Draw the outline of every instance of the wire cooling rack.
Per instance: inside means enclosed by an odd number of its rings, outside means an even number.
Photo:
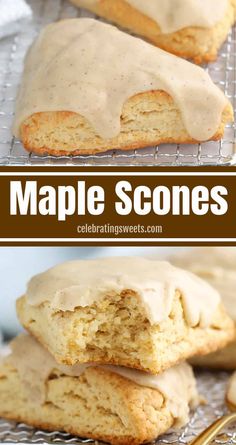
[[[146,165],[166,165],[170,166],[193,165],[229,165],[236,164],[235,146],[236,140],[236,128],[235,124],[227,126],[224,139],[219,142],[213,142],[191,145],[162,145],[145,149],[124,152],[116,150],[97,155],[65,156],[57,158],[52,156],[37,156],[24,150],[20,142],[12,138],[11,130],[16,93],[19,84],[23,66],[23,61],[26,50],[41,28],[51,22],[64,18],[80,16],[93,16],[74,7],[66,0],[27,0],[34,12],[34,21],[27,25],[22,32],[15,36],[0,41],[0,165],[135,165],[139,166]],[[230,33],[226,42],[221,49],[217,62],[206,67],[215,83],[220,86],[231,101],[236,114],[236,78],[235,74],[236,60],[236,32],[234,28]]]
[[[227,410],[224,402],[225,396],[226,385],[229,377],[228,373],[221,372],[215,373],[201,372],[198,376],[198,381],[199,391],[208,401],[207,405],[199,407],[196,412],[192,415],[189,423],[186,427],[179,431],[170,433],[163,436],[155,442],[161,445],[172,445],[187,444],[195,437],[218,418],[227,412]],[[0,443],[4,444],[11,443],[18,443],[33,444],[37,443],[46,444],[51,444],[62,443],[71,444],[98,443],[91,440],[87,440],[74,437],[66,433],[57,432],[47,432],[40,430],[36,430],[23,424],[17,424],[13,422],[9,422],[4,420],[0,420]],[[218,436],[213,443],[216,445],[228,445],[236,443],[236,425],[230,427]]]

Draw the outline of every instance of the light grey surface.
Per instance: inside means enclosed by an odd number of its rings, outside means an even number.
[[[11,130],[16,92],[19,84],[23,65],[23,60],[26,50],[41,28],[51,22],[68,17],[85,16],[92,15],[75,8],[66,0],[27,0],[34,12],[34,20],[23,29],[21,33],[14,37],[5,39],[0,42],[0,165],[78,165],[134,165],[138,166],[153,165],[207,165],[216,164],[223,165],[236,163],[236,159],[234,155],[235,131],[235,125],[228,125],[223,141],[213,142],[189,146],[165,145],[139,150],[124,152],[117,150],[98,155],[56,158],[51,156],[41,157],[26,152],[20,143],[12,137]],[[217,62],[209,65],[209,72],[214,82],[222,88],[233,104],[235,110],[236,108],[235,62],[236,58],[235,41],[235,28],[230,33],[227,41],[222,48]]]
[[[9,35],[12,35],[20,31],[27,23],[32,17],[32,13],[30,8],[27,3],[23,0],[0,0],[0,39]]]
[[[198,384],[200,393],[208,400],[208,405],[199,407],[196,412],[192,414],[189,424],[180,431],[167,434],[156,441],[159,444],[174,445],[187,444],[202,431],[219,417],[226,413],[227,409],[224,402],[226,385],[228,380],[229,374],[223,372],[215,373],[202,372],[198,374]],[[82,440],[65,433],[54,432],[48,433],[41,430],[36,430],[22,424],[11,423],[4,420],[0,420],[0,443],[23,443],[31,444],[35,443],[50,444],[62,443],[77,444],[85,443],[89,442],[94,444],[99,442]],[[227,445],[236,443],[236,432],[235,425],[234,425],[225,430],[225,434],[221,433],[213,443],[215,445]]]
[[[91,249],[66,248],[50,247],[41,248],[27,247],[23,248],[19,247],[0,247],[0,278],[1,282],[0,305],[0,328],[7,336],[15,335],[20,329],[20,325],[17,320],[15,306],[15,300],[25,292],[26,286],[28,281],[32,276],[45,270],[61,262],[72,260],[76,258],[90,256]]]

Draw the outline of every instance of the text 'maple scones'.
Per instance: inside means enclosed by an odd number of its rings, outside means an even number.
[[[196,407],[200,402],[200,398],[197,392],[196,383],[191,367],[185,363],[176,366],[157,376],[129,369],[111,366],[103,366],[99,367],[80,365],[70,367],[63,365],[58,365],[49,353],[32,337],[23,334],[14,340],[11,346],[13,352],[0,366],[0,416],[13,420],[26,423],[36,427],[54,431],[62,430],[83,437],[87,437],[117,444],[139,444],[152,441],[172,427],[179,428],[188,422],[190,408]]]
[[[219,294],[207,283],[190,273],[174,267],[168,263],[133,257],[116,258],[66,262],[32,278],[24,296],[17,301],[17,311],[20,322],[30,332],[49,350],[58,362],[70,365],[89,362],[127,366],[156,374],[195,354],[205,354],[223,347],[234,337],[234,325],[221,304]]]
[[[49,25],[40,34],[30,49],[26,59],[23,77],[17,100],[13,134],[21,139],[25,148],[40,154],[49,153],[54,155],[94,153],[103,152],[109,149],[134,149],[162,143],[189,143],[220,139],[224,132],[225,124],[233,120],[232,106],[221,91],[212,81],[207,73],[201,68],[159,49],[140,39],[127,34],[110,25],[91,19],[71,19]]]
[[[167,51],[182,57],[191,59],[198,63],[208,62],[216,59],[218,51],[225,40],[235,20],[236,0],[141,0],[70,0],[74,5],[86,8],[98,15],[145,38],[155,45]]]
[[[223,303],[230,317],[234,320],[235,326],[235,337],[234,341],[221,350],[203,357],[194,357],[193,362],[198,365],[208,366],[216,368],[231,369],[236,369],[236,249],[232,247],[222,248],[212,247],[214,248],[199,248],[171,257],[171,261],[177,266],[189,270],[206,280],[220,292]]]

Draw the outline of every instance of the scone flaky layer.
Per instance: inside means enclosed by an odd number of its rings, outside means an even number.
[[[234,324],[226,315],[223,308],[219,307],[214,316],[212,323],[208,328],[193,327],[187,326],[180,295],[177,291],[170,314],[166,320],[152,326],[145,316],[135,293],[126,292],[119,295],[114,295],[112,299],[104,298],[99,304],[95,304],[88,308],[77,308],[72,312],[64,312],[52,309],[49,303],[45,303],[36,308],[28,304],[25,297],[20,298],[17,303],[18,317],[25,328],[32,334],[51,352],[58,362],[68,364],[92,362],[112,364],[136,368],[155,374],[161,372],[179,362],[196,354],[206,354],[225,346],[234,337]]]
[[[48,352],[30,336],[21,335],[12,342],[12,352],[0,366],[0,416],[50,430],[62,430],[83,437],[98,439],[116,444],[137,444],[152,440],[166,431],[172,426],[183,426],[189,420],[189,410],[199,404],[200,399],[197,392],[195,379],[190,366],[186,364],[182,364],[170,370],[166,371],[165,375],[150,378],[146,373],[141,373],[130,370],[127,377],[123,375],[126,369],[113,367],[84,367],[78,366],[74,367],[58,366]]]
[[[139,149],[150,146],[155,146],[164,143],[190,144],[199,142],[189,135],[184,125],[180,111],[170,96],[163,91],[151,91],[147,93],[141,93],[129,99],[124,106],[121,117],[121,130],[118,136],[108,140],[102,138],[96,133],[94,129],[85,117],[77,113],[66,111],[35,113],[23,122],[20,128],[20,136],[24,146],[28,151],[32,151],[41,155],[48,153],[56,156],[69,155],[67,154],[80,155],[88,153],[94,154],[114,149],[130,150]],[[219,128],[211,140],[219,140],[223,137],[225,129],[225,125],[233,120],[233,112],[232,108],[229,104],[224,110]]]

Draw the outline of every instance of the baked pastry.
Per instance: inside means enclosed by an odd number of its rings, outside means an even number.
[[[226,395],[226,402],[229,407],[232,411],[236,411],[236,371],[231,377],[228,384]]]
[[[185,363],[175,367],[158,376],[151,376],[142,372],[111,366],[98,367],[77,365],[72,367],[58,365],[44,348],[29,336],[22,335],[12,342],[13,353],[0,366],[0,416],[37,427],[49,430],[63,430],[71,434],[117,444],[138,444],[155,439],[173,426],[178,428],[188,423],[190,407],[194,408],[199,404],[200,400],[196,387],[196,382],[191,367]]]
[[[207,355],[203,357],[194,357],[193,363],[198,365],[225,369],[227,370],[236,369],[236,248],[232,247],[223,248],[221,247],[196,248],[172,257],[170,259],[177,267],[182,267],[196,274],[207,281],[221,293],[222,300],[229,315],[235,322],[235,340],[224,349],[215,353]]]
[[[163,143],[190,143],[211,140],[217,140],[222,137],[226,123],[233,120],[232,106],[221,91],[212,81],[209,76],[203,69],[163,51],[139,39],[122,32],[110,25],[91,19],[71,19],[49,25],[41,33],[31,48],[26,59],[24,72],[16,106],[16,113],[13,131],[15,136],[21,139],[26,149],[40,154],[48,153],[53,155],[97,153],[112,149],[128,150]]]
[[[202,3],[197,0],[180,0],[174,4],[172,0],[147,0],[91,0],[70,0],[74,5],[85,8],[106,19],[143,37],[155,45],[167,51],[182,57],[191,59],[198,63],[209,62],[215,60],[219,49],[225,40],[229,31],[235,20],[236,0],[206,0]]]
[[[32,278],[24,296],[17,301],[17,311],[20,323],[47,348],[58,362],[70,365],[87,362],[112,364],[139,369],[156,374],[196,354],[205,354],[223,347],[234,337],[234,325],[221,304],[219,294],[205,282],[190,273],[176,268],[165,262],[154,261],[135,257],[115,257],[95,260],[75,261],[62,264]]]

